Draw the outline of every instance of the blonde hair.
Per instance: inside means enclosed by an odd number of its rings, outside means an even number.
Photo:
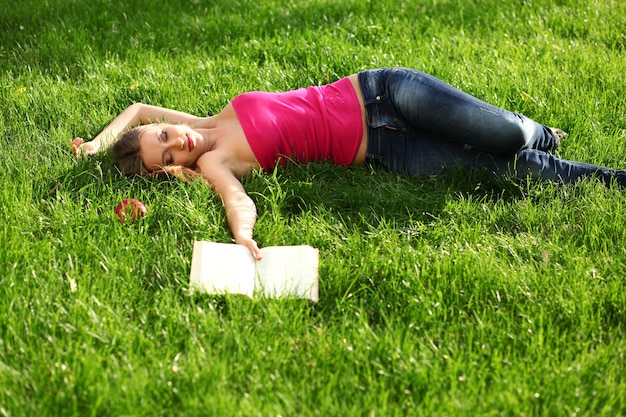
[[[206,183],[206,180],[199,171],[186,167],[178,165],[171,165],[169,166],[164,166],[157,170],[150,172],[148,176],[152,175],[157,176],[172,176],[187,182],[192,181],[198,179],[203,179]]]
[[[190,168],[178,165],[164,166],[152,171],[145,166],[140,155],[141,148],[139,139],[146,126],[138,126],[128,130],[120,135],[119,139],[115,141],[111,148],[111,152],[117,160],[117,165],[119,170],[126,175],[155,176],[172,176],[185,181],[192,181],[203,177],[198,171]]]

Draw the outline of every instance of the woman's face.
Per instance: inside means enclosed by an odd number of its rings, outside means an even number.
[[[186,167],[193,168],[200,155],[204,152],[204,139],[202,135],[189,127],[185,125],[157,124],[152,124],[144,127],[139,139],[140,147],[140,155],[146,168],[153,171],[169,165],[178,165]]]

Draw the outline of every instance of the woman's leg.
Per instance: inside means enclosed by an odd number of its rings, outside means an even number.
[[[584,178],[595,178],[599,180],[607,186],[614,182],[621,187],[626,187],[626,171],[622,170],[615,170],[592,164],[561,159],[545,151],[529,149],[523,149],[515,155],[514,164],[506,161],[506,157],[502,155],[497,155],[494,157],[500,170],[506,169],[508,173],[518,178],[530,177],[542,179],[560,183],[572,183]]]
[[[509,175],[523,179],[528,177],[539,178],[562,183],[570,183],[586,177],[594,177],[609,185],[614,180],[620,185],[626,188],[626,171],[610,169],[591,164],[569,161],[558,158],[548,152],[557,146],[556,138],[549,129],[523,116],[492,106],[462,92],[428,75],[414,70],[400,69],[380,69],[359,73],[359,82],[364,96],[368,126],[368,140],[367,157],[370,164],[415,176],[436,175],[451,167],[460,166],[469,169],[483,169],[498,175]]]
[[[459,168],[483,170],[498,176],[508,176],[520,179],[535,178],[561,183],[572,183],[584,178],[596,178],[608,186],[614,181],[622,187],[626,187],[626,171],[610,169],[595,165],[561,159],[546,151],[533,149],[523,149],[515,154],[489,153],[425,134],[405,133],[382,128],[370,129],[370,135],[373,139],[368,148],[368,161],[373,165],[415,176],[441,175],[451,168]]]
[[[550,129],[522,115],[505,110],[487,103],[459,90],[428,74],[412,69],[399,68],[390,71],[386,86],[388,97],[397,112],[407,125],[408,130],[412,129],[451,141],[468,145],[487,152],[514,153],[521,149],[539,149],[548,151],[555,149],[558,145],[557,139]]]

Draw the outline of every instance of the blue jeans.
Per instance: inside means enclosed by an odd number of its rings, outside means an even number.
[[[417,176],[437,175],[445,172],[446,168],[461,166],[468,169],[482,169],[498,175],[508,175],[523,179],[530,177],[544,179],[562,183],[574,182],[583,177],[594,177],[609,185],[614,181],[626,188],[626,171],[610,169],[591,164],[562,160],[549,152],[557,148],[558,142],[550,129],[522,115],[505,110],[482,101],[453,87],[434,77],[419,71],[405,68],[387,68],[362,72],[358,75],[365,102],[368,130],[367,162],[373,166]]]

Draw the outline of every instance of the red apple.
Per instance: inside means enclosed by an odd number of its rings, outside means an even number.
[[[132,222],[136,221],[142,217],[147,213],[147,209],[145,205],[140,201],[131,197],[130,199],[124,199],[115,207],[115,212],[120,222],[124,222],[125,220],[129,220]]]

